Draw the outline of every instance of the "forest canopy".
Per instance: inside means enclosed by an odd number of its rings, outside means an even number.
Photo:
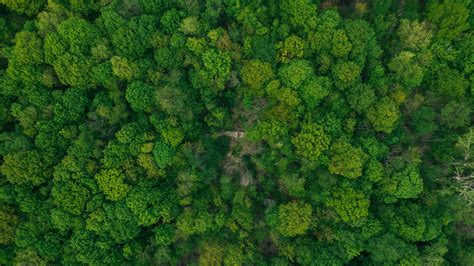
[[[474,0],[176,0],[112,0],[90,1],[66,0],[0,0],[0,265],[423,265],[474,265]]]

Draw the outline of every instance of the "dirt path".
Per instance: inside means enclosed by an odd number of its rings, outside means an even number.
[[[244,138],[245,136],[245,132],[241,131],[223,131],[216,134],[219,136],[227,136],[233,138]]]
[[[246,187],[253,183],[253,178],[251,172],[247,167],[243,160],[243,156],[247,154],[253,154],[257,150],[254,143],[245,139],[245,133],[240,131],[226,131],[218,134],[218,135],[223,136],[227,136],[231,138],[228,152],[227,152],[223,167],[225,174],[231,177],[235,176],[239,176],[239,185]]]

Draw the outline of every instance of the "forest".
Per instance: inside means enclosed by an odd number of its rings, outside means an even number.
[[[394,265],[415,266],[474,265],[474,0],[41,0],[0,0],[0,265],[331,265]]]

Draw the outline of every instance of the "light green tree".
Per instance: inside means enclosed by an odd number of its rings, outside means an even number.
[[[106,198],[112,201],[116,201],[120,200],[126,196],[130,188],[124,181],[126,176],[119,170],[115,169],[107,169],[102,171],[95,175],[95,178],[101,191],[106,195]]]
[[[332,155],[328,167],[330,172],[334,174],[338,174],[352,179],[359,177],[362,175],[363,166],[368,158],[368,155],[363,152],[361,148],[352,146],[351,144],[344,140],[337,140],[331,147],[331,153]]]
[[[399,117],[399,112],[398,107],[394,101],[387,97],[384,97],[373,105],[367,112],[367,118],[375,130],[386,133],[391,133]]]
[[[296,150],[296,154],[311,161],[316,161],[319,157],[329,146],[330,138],[324,131],[322,126],[315,124],[304,124],[302,127],[300,132],[293,136],[291,140]]]
[[[282,235],[291,237],[305,234],[310,225],[311,221],[312,209],[311,205],[305,203],[295,202],[291,202],[286,204],[280,205],[278,209],[278,222],[277,229]]]

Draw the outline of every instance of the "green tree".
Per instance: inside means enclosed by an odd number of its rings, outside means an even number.
[[[320,102],[327,96],[328,96],[331,90],[332,86],[331,80],[327,77],[323,76],[312,76],[299,88],[299,92],[303,101],[310,110],[315,109]]]
[[[198,261],[199,265],[221,265],[225,255],[225,251],[224,246],[221,245],[217,243],[204,243],[202,250],[201,248],[201,253]]]
[[[300,28],[306,31],[313,29],[317,24],[316,14],[317,6],[310,1],[306,0],[290,1],[292,0],[285,0],[280,3],[280,9],[283,13],[282,15],[286,22],[295,27]]]
[[[385,193],[384,200],[388,203],[395,202],[399,199],[405,199],[416,198],[423,190],[423,180],[415,166],[410,165],[403,170],[393,173],[390,178],[382,181],[383,187],[383,193]]]
[[[5,73],[14,80],[22,83],[42,85],[42,64],[44,63],[43,48],[43,41],[35,32],[21,31],[16,34],[15,39],[15,44],[8,59],[8,67]]]
[[[78,215],[82,214],[87,202],[90,198],[91,190],[75,181],[71,180],[67,180],[63,182],[59,182],[59,180],[54,183],[51,193],[52,195],[54,204],[61,207],[66,211],[72,213],[70,214]],[[59,175],[57,172],[54,174]]]
[[[158,226],[154,231],[155,234],[154,239],[155,243],[159,245],[167,245],[171,244],[174,240],[174,229],[172,225],[168,224],[163,224],[165,225]]]
[[[442,3],[434,2],[428,6],[427,19],[438,26],[438,30],[437,34],[440,39],[452,40],[458,38],[463,32],[469,28],[468,17],[469,19],[469,10],[462,2],[458,1],[453,1],[443,1]]]
[[[241,191],[238,191],[234,196],[233,201],[233,205],[231,215],[231,219],[237,224],[244,230],[249,231],[253,229],[255,223],[254,210],[251,200]]]
[[[47,265],[46,261],[40,257],[37,253],[33,248],[27,248],[29,249],[24,249],[18,252],[15,257],[13,261],[15,265]]]
[[[180,30],[185,34],[188,35],[192,35],[199,34],[200,32],[200,25],[199,18],[194,16],[190,17],[188,17],[183,19],[181,22],[180,26]]]
[[[14,241],[15,237],[15,230],[19,220],[18,216],[14,213],[14,209],[11,206],[3,205],[0,208],[0,224],[2,229],[0,233],[0,244],[5,245],[6,245]]]
[[[302,39],[297,36],[293,35],[285,39],[285,41],[280,45],[280,49],[279,60],[284,63],[288,63],[289,62],[294,58],[302,58],[304,53],[305,47],[305,45]]]
[[[23,151],[13,152],[8,154],[3,158],[3,162],[1,166],[1,171],[2,173],[10,183],[14,184],[25,185],[23,184],[39,185],[47,181],[51,171],[47,163],[43,159],[40,153],[35,150],[30,151]]]
[[[417,134],[425,135],[431,133],[433,133],[438,127],[435,120],[436,114],[432,107],[423,106],[414,112],[411,124]]]
[[[62,124],[74,122],[79,120],[83,115],[87,105],[87,98],[83,91],[76,89],[67,89],[61,96],[61,100],[56,103],[53,107],[54,116],[54,120]]]
[[[138,67],[134,62],[129,60],[126,58],[117,56],[113,56],[110,60],[113,74],[120,78],[129,81],[131,81],[136,75],[137,77]]]
[[[159,141],[158,141],[154,144],[153,153],[153,157],[157,165],[161,168],[163,168],[170,164],[173,157],[175,151],[174,150],[171,146],[163,142]]]
[[[178,216],[176,224],[179,233],[185,236],[188,236],[196,234],[202,234],[211,229],[213,225],[212,221],[212,217],[209,213],[205,212],[201,212],[195,213],[188,209],[185,209],[183,213]]]
[[[363,152],[361,148],[352,146],[351,144],[346,141],[342,140],[337,140],[331,147],[331,151],[332,155],[328,166],[329,172],[333,174],[337,174],[353,179],[361,176],[363,167],[366,161],[368,156]]]
[[[208,86],[215,86],[217,90],[221,90],[225,87],[225,83],[228,79],[230,74],[231,64],[231,59],[228,53],[216,50],[209,50],[204,52],[202,56],[202,60],[204,65],[204,70],[201,70],[200,75],[203,75],[203,78],[209,80]]]
[[[101,191],[106,195],[106,198],[112,201],[117,201],[125,197],[130,189],[129,185],[124,182],[125,176],[120,170],[114,169],[107,169],[103,170],[96,175],[95,174],[95,178]]]
[[[347,93],[347,100],[349,104],[352,109],[359,113],[364,113],[376,100],[376,96],[373,89],[367,84],[361,83],[354,87],[350,89]]]
[[[125,243],[135,238],[140,231],[140,229],[137,218],[133,214],[131,210],[127,208],[123,202],[118,202],[114,203],[104,203],[101,208],[99,208],[89,214],[86,223],[86,229],[108,238],[114,240],[113,244],[118,244]]]
[[[332,45],[331,52],[334,56],[339,58],[341,57],[345,57],[348,55],[352,48],[352,46],[344,30],[336,30],[333,35],[332,38]]]
[[[160,20],[161,25],[165,32],[170,33],[174,32],[175,30],[179,28],[180,24],[180,17],[178,11],[175,9],[170,9],[165,12],[164,13]]]
[[[168,222],[172,219],[174,208],[173,204],[176,200],[175,195],[172,191],[163,191],[151,186],[146,182],[143,182],[131,189],[126,198],[126,205],[134,214],[137,218],[139,225],[148,226],[155,224],[161,221]]]
[[[362,226],[365,222],[369,213],[369,208],[370,202],[366,195],[362,193],[351,188],[347,188],[334,192],[331,198],[327,203],[328,206],[334,209],[339,216],[343,222],[347,223],[352,226],[358,227]]]
[[[426,49],[430,44],[432,36],[432,32],[429,28],[429,24],[425,22],[411,21],[407,19],[402,19],[400,22],[399,29],[397,30],[397,34],[401,42],[401,46],[400,49],[408,49],[414,51],[418,51]]]
[[[81,230],[73,233],[73,234],[67,243],[67,247],[78,252],[74,256],[74,262],[89,263],[89,264],[106,263],[111,264],[118,263],[124,259],[120,254],[122,250],[119,250],[117,246],[111,238],[107,237],[97,237],[96,233],[92,231],[86,230]]]
[[[375,130],[380,132],[391,133],[395,124],[400,116],[399,112],[398,107],[394,101],[387,97],[384,97],[373,105],[367,112],[367,118]]]
[[[459,99],[463,97],[465,93],[469,86],[469,81],[465,79],[463,74],[458,71],[458,70],[445,67],[440,69],[434,76],[434,80],[431,82],[430,86],[434,91],[440,98],[451,99]]]
[[[38,35],[33,32],[21,31],[16,34],[15,39],[15,45],[13,49],[12,54],[17,62],[23,64],[40,64],[44,62],[42,49],[43,43],[41,39]]]
[[[399,260],[401,265],[410,265],[410,259],[414,259],[411,263],[418,261],[416,259],[419,255],[415,245],[408,243],[397,237],[392,234],[387,233],[382,235],[375,237],[367,247],[370,254],[371,261],[375,263],[384,263],[388,262],[397,263]],[[402,263],[403,259],[407,263],[405,264]],[[414,263],[413,265],[422,265]]]
[[[342,89],[346,89],[350,87],[356,83],[360,78],[361,71],[361,67],[354,62],[350,61],[339,61],[332,67],[332,74],[334,81],[335,87]]]
[[[179,66],[179,58],[176,53],[169,48],[165,47],[156,50],[155,53],[154,57],[156,62],[160,67],[168,69],[172,69],[178,66]]]
[[[305,178],[302,178],[290,175],[285,175],[279,179],[281,184],[288,193],[291,196],[298,197],[302,197],[305,193],[305,182],[306,182]]]
[[[38,13],[41,9],[46,3],[46,1],[44,0],[1,0],[0,3],[3,4],[10,9],[19,13],[23,13],[29,16],[32,16]]]
[[[334,35],[336,28],[340,25],[342,20],[340,14],[334,10],[329,9],[322,12],[320,21],[321,22],[317,27],[315,32],[310,32],[309,39],[310,47],[316,51],[322,53],[328,53],[331,49],[332,42],[332,38]]]
[[[157,24],[156,17],[148,15],[141,15],[133,18],[123,24],[121,23],[117,25],[121,25],[110,32],[111,36],[111,42],[117,55],[126,58],[137,58],[143,56],[146,50],[151,47],[151,39],[157,28]]]
[[[278,223],[277,228],[280,233],[285,236],[292,237],[305,234],[311,224],[312,208],[310,204],[299,202],[288,202],[290,203],[280,205],[278,208]]]
[[[153,106],[154,100],[155,91],[153,87],[141,81],[134,81],[127,86],[125,97],[134,111],[138,112],[142,111],[147,112],[151,112]]]
[[[424,76],[424,69],[417,61],[416,54],[408,51],[402,51],[389,62],[388,66],[389,70],[393,72],[396,80],[400,82],[407,87],[411,88],[419,86],[423,80]]]
[[[99,31],[90,23],[84,19],[76,17],[72,17],[64,21],[58,26],[57,31],[46,36],[44,44],[45,61],[53,66],[59,79],[63,84],[78,87],[88,88],[94,86],[95,82],[92,78],[92,73],[91,69],[94,64],[94,60],[90,57],[91,48],[95,46],[100,35]]]
[[[450,101],[442,108],[441,113],[441,123],[449,128],[455,129],[456,128],[461,128],[466,126],[469,124],[471,117],[471,109],[465,102]]]
[[[253,60],[246,62],[242,68],[241,73],[242,79],[245,85],[249,86],[249,90],[252,94],[259,95],[263,95],[263,87],[265,83],[272,79],[273,75],[272,67],[269,63],[258,60]]]
[[[316,161],[319,157],[329,146],[330,138],[324,131],[322,126],[315,124],[304,124],[301,129],[301,131],[293,136],[291,140],[296,150],[296,154],[311,161]]]
[[[293,88],[297,88],[301,85],[312,75],[314,70],[309,61],[303,60],[293,60],[293,61],[279,69],[279,76],[284,84],[289,87]]]

